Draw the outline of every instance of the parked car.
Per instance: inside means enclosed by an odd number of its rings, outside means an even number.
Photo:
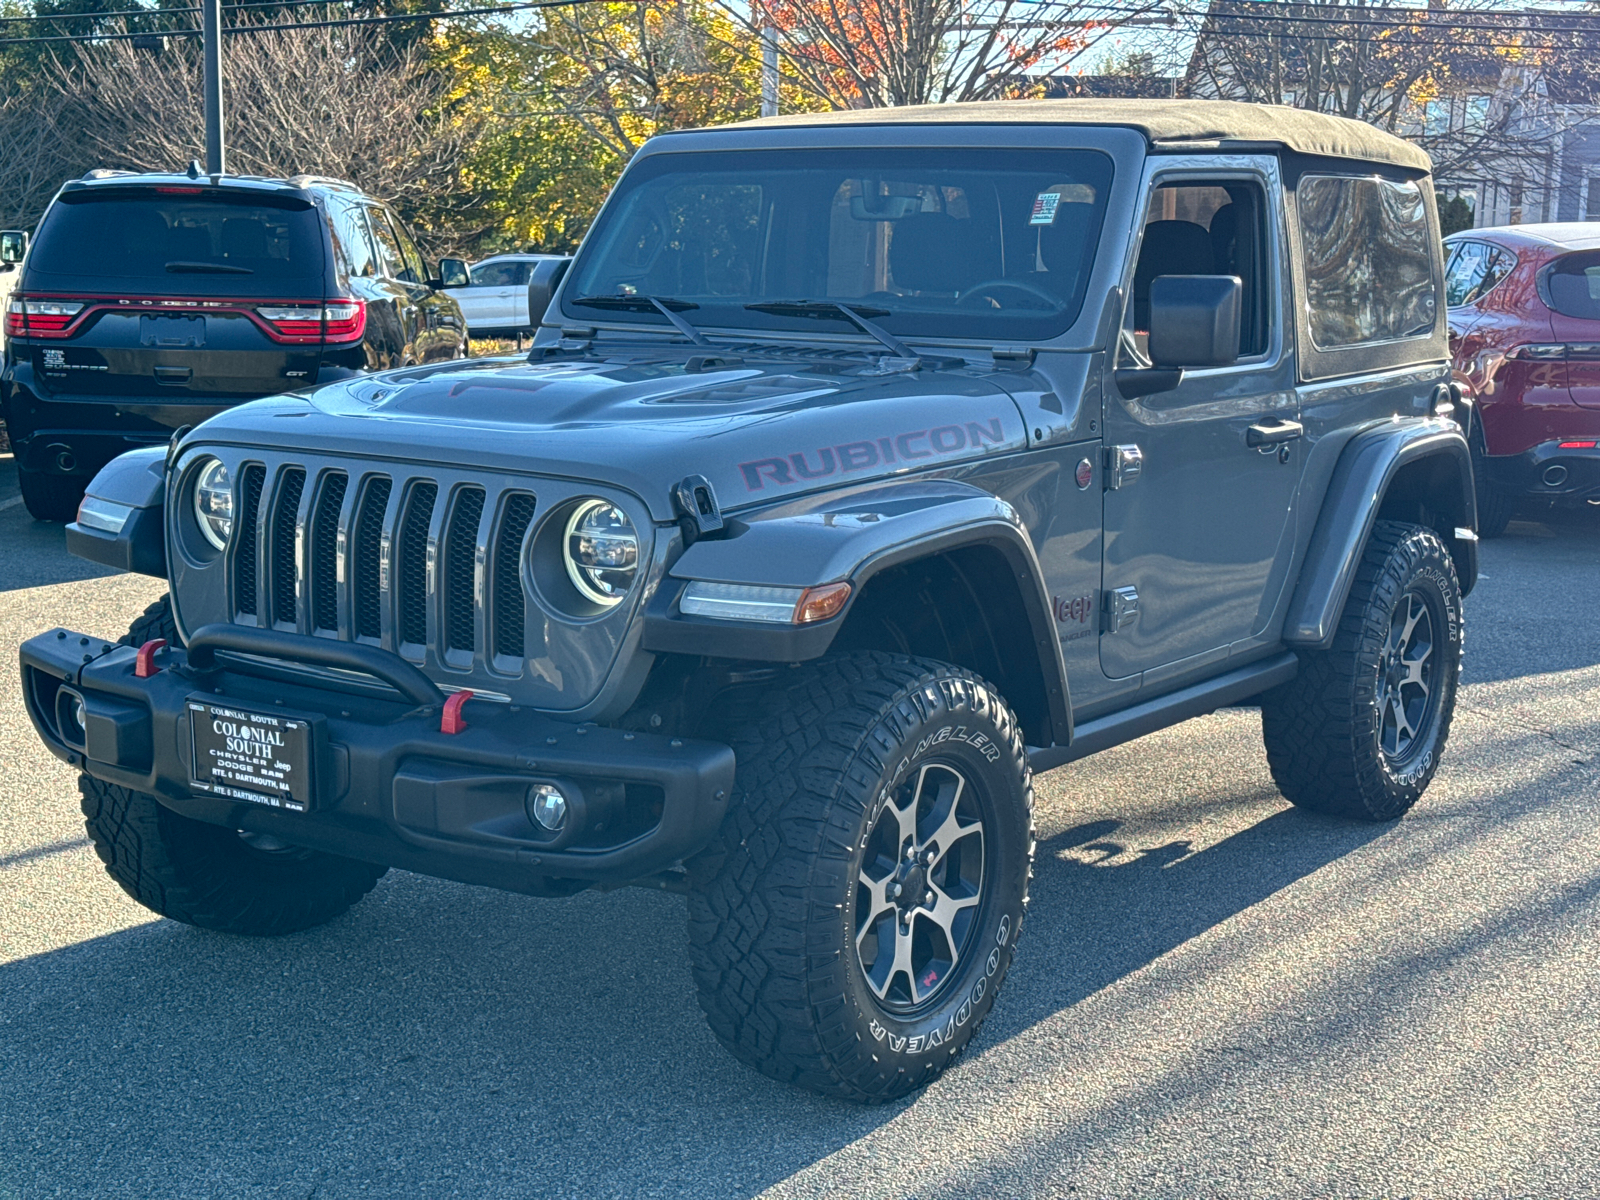
[[[384,368],[463,357],[468,347],[460,308],[440,289],[467,276],[464,262],[445,260],[434,278],[404,225],[389,207],[348,183],[299,175],[287,180],[95,171],[62,187],[43,216],[6,308],[6,345],[0,395],[27,508],[39,520],[71,520],[88,480],[113,457],[134,446],[165,444],[174,432],[245,400]]]
[[[469,284],[448,290],[460,306],[472,336],[482,338],[513,337],[531,332],[527,308],[527,287],[533,268],[540,262],[558,259],[562,256],[531,254],[506,254],[491,257],[472,265]]]
[[[1550,223],[1467,230],[1446,240],[1448,258],[1446,287],[1452,361],[1457,374],[1475,391],[1478,416],[1472,437],[1481,535],[1491,538],[1502,534],[1519,504],[1530,501],[1566,506],[1600,503],[1600,226],[1590,223]]]
[[[67,540],[79,555],[165,577],[171,588],[116,647],[59,627],[22,645],[23,694],[39,737],[82,775],[88,830],[114,879],[140,902],[173,919],[238,933],[277,934],[333,918],[391,867],[550,897],[630,883],[688,893],[689,960],[710,1027],[734,1056],[770,1076],[835,1096],[877,1101],[921,1088],[949,1065],[991,1010],[1019,945],[1034,854],[1033,775],[1227,705],[1258,704],[1272,777],[1291,803],[1340,818],[1389,822],[1419,801],[1445,754],[1461,662],[1463,600],[1478,576],[1470,453],[1454,410],[1444,317],[1442,251],[1425,153],[1374,128],[1333,117],[1232,103],[1017,101],[806,114],[652,138],[629,164],[564,278],[542,267],[530,283],[530,311],[545,313],[531,355],[395,371],[230,409],[184,435],[171,450],[127,454],[98,477]]]

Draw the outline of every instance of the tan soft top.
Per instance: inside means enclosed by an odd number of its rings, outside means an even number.
[[[1417,146],[1362,122],[1290,107],[1226,101],[1139,99],[1053,99],[940,104],[791,114],[742,122],[727,127],[742,128],[888,124],[1061,124],[1127,127],[1141,132],[1155,148],[1167,143],[1230,141],[1275,144],[1306,154],[1386,163],[1429,172],[1431,159]]]

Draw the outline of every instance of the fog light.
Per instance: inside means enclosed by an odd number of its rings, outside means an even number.
[[[72,694],[69,698],[69,712],[77,733],[81,735],[86,729],[86,708],[82,698]]]
[[[551,833],[560,832],[567,818],[568,803],[561,791],[552,784],[536,784],[529,789],[526,805],[530,818],[543,829]]]

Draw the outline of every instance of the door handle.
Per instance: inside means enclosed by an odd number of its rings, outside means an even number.
[[[1298,421],[1282,420],[1270,424],[1264,423],[1252,425],[1246,431],[1247,446],[1252,448],[1276,445],[1293,441],[1303,437],[1303,425]]]

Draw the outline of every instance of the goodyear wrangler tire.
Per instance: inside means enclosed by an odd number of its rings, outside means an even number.
[[[1298,676],[1263,696],[1262,723],[1269,764],[1281,792],[1295,805],[1339,816],[1374,821],[1397,819],[1419,800],[1436,771],[1448,737],[1461,669],[1464,625],[1460,587],[1450,552],[1435,532],[1418,526],[1381,520],[1371,533],[1331,649],[1302,653]]]
[[[731,736],[738,760],[735,794],[717,840],[691,866],[689,946],[701,1004],[717,1037],[737,1058],[764,1074],[820,1093],[862,1101],[888,1101],[931,1082],[955,1059],[987,1015],[1012,960],[1025,913],[1033,850],[1031,777],[1017,720],[991,686],[969,672],[936,662],[874,652],[829,658],[790,671]]]
[[[386,868],[294,846],[274,838],[194,821],[165,807],[152,796],[81,775],[79,785],[87,832],[109,875],[136,901],[162,916],[204,928],[248,935],[275,935],[311,928],[338,916],[371,890]],[[159,637],[180,645],[168,595],[163,597],[136,619],[119,643],[136,646]]]

